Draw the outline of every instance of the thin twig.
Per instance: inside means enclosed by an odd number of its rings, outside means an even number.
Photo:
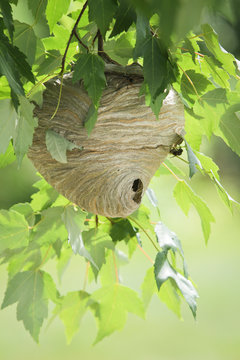
[[[127,217],[136,224],[145,234],[151,242],[152,244],[158,252],[160,251],[158,247],[157,246],[154,241],[148,233],[141,225],[138,221],[130,216]]]
[[[87,6],[88,1],[86,1],[75,23],[71,33],[68,41],[67,44],[62,60],[61,70],[61,74],[64,73],[64,69],[66,60],[67,53],[72,39],[75,34],[76,37],[76,30],[80,20]]]
[[[38,267],[38,269],[44,264],[46,260],[50,250],[51,250],[52,246],[52,244],[50,244],[44,256],[42,261]]]
[[[167,166],[163,161],[162,165],[175,177],[177,181],[182,181],[182,179],[181,179]]]
[[[88,53],[89,51],[89,50],[87,46],[87,45],[84,44],[77,33],[76,29],[75,28],[74,34],[78,41],[87,51]]]
[[[199,95],[196,88],[191,79],[181,66],[178,64],[177,65],[182,71],[187,78],[189,82],[192,86],[194,91],[197,96],[198,99],[200,99]]]
[[[103,38],[101,34],[100,30],[98,30],[97,35],[96,35],[98,39],[98,55],[106,62],[104,63],[109,63],[113,64],[120,65],[119,63],[112,59],[111,59],[107,53],[105,53],[103,45]]]

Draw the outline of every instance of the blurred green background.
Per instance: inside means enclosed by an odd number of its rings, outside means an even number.
[[[184,216],[172,197],[172,190],[176,181],[171,175],[153,179],[151,186],[156,192],[163,222],[172,230],[177,233],[182,242],[190,274],[197,286],[200,296],[198,303],[197,321],[195,322],[187,305],[183,304],[182,311],[184,320],[180,321],[156,296],[152,299],[145,322],[131,314],[123,331],[115,333],[95,346],[91,345],[96,335],[95,321],[90,313],[84,318],[79,331],[71,344],[67,347],[62,323],[57,318],[46,330],[46,323],[42,330],[40,338],[40,345],[35,344],[20,322],[16,321],[16,305],[11,306],[0,312],[0,360],[21,359],[72,359],[84,359],[115,360],[136,358],[140,360],[153,360],[157,359],[172,360],[240,360],[240,281],[240,238],[239,234],[240,214],[235,212],[234,218],[218,197],[214,187],[206,178],[198,175],[191,181],[191,185],[208,203],[216,219],[216,223],[212,225],[212,232],[208,246],[205,246],[199,219],[195,211],[191,211],[188,218]],[[26,201],[34,190],[31,185],[36,179],[35,171],[26,158],[23,167],[18,171],[15,164],[0,170],[0,207],[7,208],[16,201]],[[239,160],[221,143],[216,144],[210,150],[221,169],[223,182],[230,194],[239,200]],[[82,287],[85,266],[80,257],[75,256],[64,276],[61,285],[57,279],[53,261],[45,268],[51,271],[59,289],[63,293]],[[140,251],[136,251],[129,265],[122,267],[121,274],[124,284],[129,285],[138,290],[150,264]],[[0,301],[2,301],[6,285],[7,277],[6,269],[1,265],[0,272]],[[175,159],[178,166],[181,160]]]

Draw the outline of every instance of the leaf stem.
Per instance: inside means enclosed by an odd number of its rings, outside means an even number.
[[[174,176],[177,181],[182,181],[182,179],[181,179],[167,166],[163,161],[162,165]]]
[[[154,264],[154,262],[151,258],[139,244],[137,244],[137,246],[139,249],[149,261],[153,264]]]
[[[151,242],[152,244],[158,252],[160,251],[157,246],[153,240],[147,232],[141,225],[140,223],[130,216],[127,217],[132,221],[135,222],[135,223],[145,234]]]
[[[194,91],[197,96],[198,99],[200,99],[200,97],[194,84],[191,79],[181,66],[178,64],[177,65],[181,70],[187,78],[192,87]]]
[[[80,20],[87,6],[88,2],[89,1],[86,1],[83,6],[79,15],[76,21],[72,30],[68,41],[67,44],[62,60],[61,70],[61,74],[65,73],[64,72],[65,65],[67,53],[72,39],[74,35],[78,38],[76,35],[76,30]]]
[[[62,92],[63,82],[63,72],[61,72],[61,78],[60,82],[61,80],[60,88],[59,92],[58,101],[56,108],[53,114],[50,119],[50,121],[54,118],[59,108],[61,99]]]
[[[40,264],[37,268],[37,270],[39,270],[45,262],[50,251],[52,247],[52,244],[50,244],[43,258],[41,263]]]

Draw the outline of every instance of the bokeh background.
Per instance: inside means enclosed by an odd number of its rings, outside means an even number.
[[[86,315],[77,334],[70,345],[66,345],[63,324],[57,318],[49,327],[43,326],[40,338],[40,345],[36,345],[21,323],[16,321],[16,305],[9,307],[0,312],[0,360],[20,359],[29,360],[75,359],[92,360],[129,360],[133,358],[140,360],[240,360],[240,214],[236,210],[233,217],[220,200],[213,185],[204,177],[196,175],[191,182],[191,186],[208,202],[217,222],[213,224],[209,244],[205,246],[198,215],[192,208],[187,219],[172,198],[172,191],[176,180],[170,176],[162,176],[153,180],[151,186],[154,190],[158,199],[163,222],[172,230],[177,233],[182,242],[191,277],[196,284],[200,296],[198,303],[197,321],[194,321],[187,305],[183,304],[182,309],[183,318],[181,322],[156,296],[152,299],[145,322],[131,314],[123,331],[115,333],[93,347],[92,343],[96,335],[95,321],[90,314]],[[0,169],[0,208],[8,208],[14,203],[28,201],[34,189],[32,185],[37,179],[34,168],[26,158],[20,170],[13,164],[4,169]],[[219,167],[223,185],[236,200],[240,201],[240,163],[239,158],[220,141],[215,138],[210,143],[203,143],[203,151],[213,157]],[[221,42],[225,48],[239,58],[240,54],[239,38],[240,26],[240,7],[233,12],[227,5],[223,11],[209,20],[219,33]],[[136,252],[130,264],[122,268],[121,273],[124,283],[138,289],[149,266],[147,261],[140,252]],[[62,293],[80,288],[82,284],[85,268],[81,258],[75,255],[60,284],[54,274],[58,287]],[[6,267],[0,266],[0,302],[2,302],[7,281]],[[54,264],[49,263],[46,269],[54,272]],[[177,166],[180,160],[175,159]]]

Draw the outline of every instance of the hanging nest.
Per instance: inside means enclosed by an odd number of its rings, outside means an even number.
[[[183,105],[175,92],[171,90],[163,102],[158,121],[149,106],[145,106],[145,96],[139,96],[139,92],[143,82],[142,72],[140,66],[133,66],[124,68],[108,63],[106,70],[107,87],[103,92],[98,112],[98,120],[90,136],[88,136],[84,124],[91,101],[81,82],[73,85],[71,75],[64,78],[60,105],[55,117],[50,120],[57,106],[60,87],[60,80],[53,79],[47,82],[44,94],[42,108],[36,106],[35,113],[39,120],[38,127],[35,132],[32,146],[29,151],[28,155],[37,169],[49,183],[67,198],[89,212],[110,217],[126,217],[137,209],[152,177],[169,152],[171,148],[182,141],[181,136],[184,126],[184,110]],[[47,129],[53,130],[82,149],[77,148],[67,152],[68,162],[65,164],[58,162],[52,158],[46,147],[45,138]]]

